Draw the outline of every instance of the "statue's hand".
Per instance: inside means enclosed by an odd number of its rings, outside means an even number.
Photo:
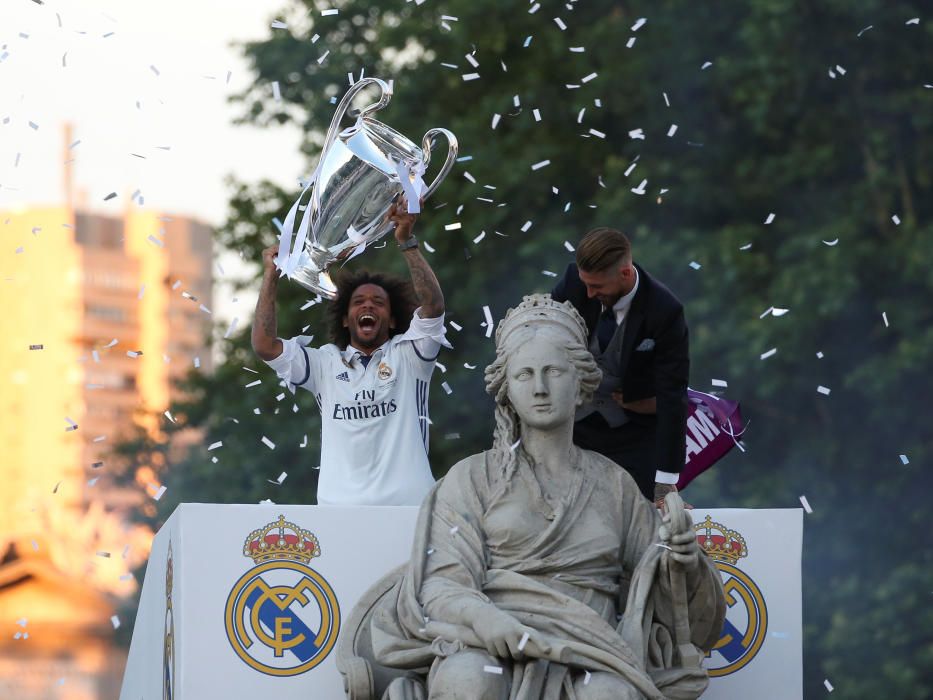
[[[670,514],[665,513],[662,520],[662,524],[659,529],[659,536],[663,545],[669,548],[671,558],[689,571],[695,570],[699,563],[699,549],[689,513],[685,512],[687,523],[686,529],[675,531],[670,527]]]
[[[535,651],[540,655],[547,655],[550,651],[548,645],[543,643],[535,630],[522,624],[512,616],[495,608],[491,608],[488,612],[475,616],[472,627],[489,654],[504,659],[510,658],[519,659],[524,658],[526,651]]]

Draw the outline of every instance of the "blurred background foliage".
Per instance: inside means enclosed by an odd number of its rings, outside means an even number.
[[[596,225],[618,226],[632,237],[635,258],[684,300],[691,332],[691,386],[709,391],[711,378],[728,380],[727,396],[741,401],[750,426],[744,444],[688,488],[687,500],[708,507],[796,508],[805,494],[815,510],[804,519],[804,697],[821,697],[828,677],[843,698],[933,698],[933,558],[928,540],[933,431],[926,407],[933,356],[933,145],[933,23],[920,20],[921,4],[888,0],[711,0],[702,3],[633,1],[548,3],[532,14],[527,3],[496,0],[290,2],[271,17],[288,25],[243,48],[256,76],[252,89],[239,96],[243,121],[269,127],[296,122],[306,135],[307,169],[289,192],[266,182],[231,182],[230,216],[218,235],[221,244],[257,264],[243,287],[258,287],[260,251],[277,240],[272,218],[282,218],[316,163],[324,133],[351,74],[394,79],[395,98],[377,117],[416,141],[429,127],[444,126],[458,135],[462,159],[426,207],[416,233],[437,251],[427,254],[446,292],[453,350],[444,352],[433,383],[431,462],[438,477],[458,460],[491,444],[492,406],[482,387],[482,370],[494,355],[482,325],[484,304],[497,320],[526,293],[549,290],[573,255],[565,246]],[[155,441],[139,436],[118,447],[131,463],[158,465],[168,490],[151,522],[156,528],[182,501],[308,503],[314,500],[320,424],[311,394],[291,395],[250,351],[248,323],[219,348],[226,359],[211,376],[192,375],[185,385],[190,399],[171,407],[179,425]],[[328,341],[322,305],[303,308],[313,295],[287,281],[279,286],[279,333],[286,338],[308,326],[316,344]],[[352,264],[404,273],[402,258],[393,245],[371,250]],[[192,450],[173,449],[172,430],[195,427],[204,437]],[[270,484],[284,469],[289,475],[281,486]],[[280,83],[281,101],[273,99],[272,81]],[[790,310],[780,317],[764,313],[772,307]]]

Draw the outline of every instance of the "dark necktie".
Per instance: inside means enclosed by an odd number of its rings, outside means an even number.
[[[360,354],[359,359],[364,369],[367,367],[372,358],[373,357]]]
[[[604,352],[611,341],[618,327],[614,310],[610,308],[604,310],[600,315],[596,330],[596,334],[600,352]]]

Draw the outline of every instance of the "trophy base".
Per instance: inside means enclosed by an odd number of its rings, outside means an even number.
[[[337,289],[328,272],[326,271],[317,272],[311,269],[303,268],[296,271],[291,278],[307,289],[329,300],[334,300],[337,295]]]

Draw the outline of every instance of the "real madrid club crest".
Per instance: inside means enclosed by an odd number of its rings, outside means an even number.
[[[749,576],[736,566],[737,560],[748,556],[747,543],[739,533],[713,521],[708,515],[705,521],[695,526],[698,544],[713,560],[722,577],[727,611],[721,637],[708,656],[705,665],[710,677],[726,676],[739,670],[748,664],[758,653],[765,639],[767,631],[767,608],[759,587]]]
[[[295,676],[306,672],[321,663],[334,647],[340,627],[340,612],[337,598],[328,582],[308,565],[312,558],[321,556],[318,539],[310,532],[287,520],[281,514],[278,520],[250,533],[244,544],[243,555],[255,561],[255,566],[240,577],[231,590],[225,606],[225,622],[227,638],[239,658],[255,670],[274,676]]]
[[[385,380],[389,379],[392,375],[392,370],[390,366],[384,362],[380,362],[377,375],[380,380]]]

